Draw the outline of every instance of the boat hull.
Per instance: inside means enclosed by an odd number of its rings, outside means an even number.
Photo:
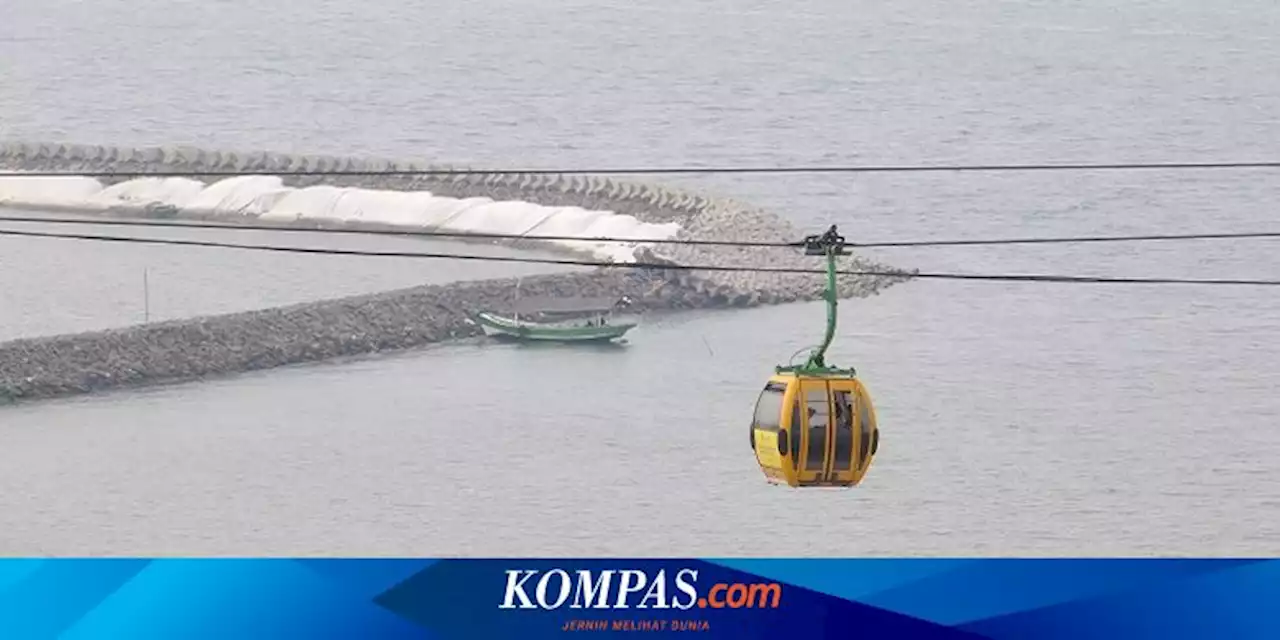
[[[593,342],[610,341],[621,337],[636,326],[634,322],[597,326],[581,326],[546,324],[526,322],[507,317],[485,312],[474,315],[476,320],[487,336],[525,341],[563,342]]]

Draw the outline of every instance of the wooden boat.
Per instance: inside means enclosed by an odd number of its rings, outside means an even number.
[[[474,315],[475,320],[488,336],[526,341],[572,342],[591,342],[608,341],[620,338],[639,324],[633,319],[615,320],[615,312],[627,306],[631,301],[625,297],[621,299],[609,298],[531,298],[518,300],[509,313],[482,311]]]

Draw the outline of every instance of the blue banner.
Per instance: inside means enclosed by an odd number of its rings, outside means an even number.
[[[866,559],[854,560],[570,559],[17,559],[0,561],[0,639],[61,639],[401,638],[477,640],[491,638],[535,639],[590,634],[675,635],[704,638],[815,640],[842,638],[1064,638],[1280,638],[1280,561],[1250,559],[1180,560]]]

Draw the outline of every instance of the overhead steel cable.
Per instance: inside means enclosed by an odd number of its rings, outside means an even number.
[[[757,248],[798,248],[803,246],[803,241],[738,241],[697,239],[598,237],[567,235],[534,235],[488,232],[451,231],[428,229],[398,229],[376,228],[364,229],[286,226],[282,224],[225,223],[221,222],[107,218],[95,219],[36,216],[0,216],[0,222],[37,223],[56,225],[101,225],[105,226],[210,229],[307,233],[331,233],[433,238],[540,241],[740,247]],[[1233,232],[1104,236],[1029,237],[1019,238],[919,240],[911,241],[846,242],[844,246],[852,248],[892,248],[962,246],[1167,241],[1280,238],[1280,231],[1259,231],[1255,232]],[[314,221],[323,224],[328,221]]]
[[[261,224],[208,222],[204,221],[145,220],[109,218],[95,219],[32,216],[0,216],[0,222],[42,223],[63,225],[67,224],[172,228],[272,231],[299,233],[329,233],[454,239],[560,241],[596,243],[657,244],[754,247],[801,247],[803,242],[763,241],[734,241],[656,238],[593,237],[568,235],[535,235],[488,232],[474,232],[408,228],[404,229],[378,228],[359,229],[326,227],[285,226],[281,224]],[[322,225],[327,221],[313,221]]]
[[[1280,232],[1218,232],[1212,233],[1163,234],[1108,236],[1027,237],[1021,238],[985,239],[924,240],[916,241],[893,241],[862,243],[850,242],[845,246],[867,248],[924,247],[998,245],[1033,244],[1060,244],[1165,241],[1238,239],[1280,238]]]
[[[68,234],[0,229],[0,236],[12,236],[131,243],[205,247],[307,254],[407,258],[442,259],[620,268],[663,270],[776,273],[801,274],[825,274],[825,270],[772,267],[753,267],[721,265],[648,263],[622,263],[599,261],[508,256],[489,256],[428,252],[386,251],[259,245],[209,241],[130,237],[89,234]],[[970,274],[883,270],[839,270],[840,275],[918,278],[953,280],[1061,283],[1129,284],[1240,285],[1251,286],[1280,286],[1280,280],[1149,278],[1054,275],[1048,274]]]
[[[310,169],[204,170],[182,169],[149,170],[49,171],[45,170],[0,172],[0,177],[97,177],[106,178],[129,177],[231,177],[251,175],[288,176],[401,176],[512,175],[617,175],[740,174],[844,174],[869,173],[1081,171],[1249,169],[1280,169],[1280,160],[1249,161],[1133,163],[1054,163],[996,164],[781,166],[775,167],[724,166],[716,167],[608,167],[591,169],[565,168],[477,169],[473,168],[375,169]]]

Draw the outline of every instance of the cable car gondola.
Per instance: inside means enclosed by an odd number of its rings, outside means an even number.
[[[824,355],[834,336],[837,316],[836,255],[846,255],[845,241],[833,225],[824,235],[807,237],[804,242],[805,255],[825,255],[827,259],[827,286],[824,297],[827,302],[827,324],[823,344],[813,349],[803,365],[777,366],[758,398],[751,427],[751,445],[761,469],[769,483],[799,487],[851,487],[861,483],[878,449],[879,435],[875,412],[870,395],[852,368],[844,369],[827,365]]]

